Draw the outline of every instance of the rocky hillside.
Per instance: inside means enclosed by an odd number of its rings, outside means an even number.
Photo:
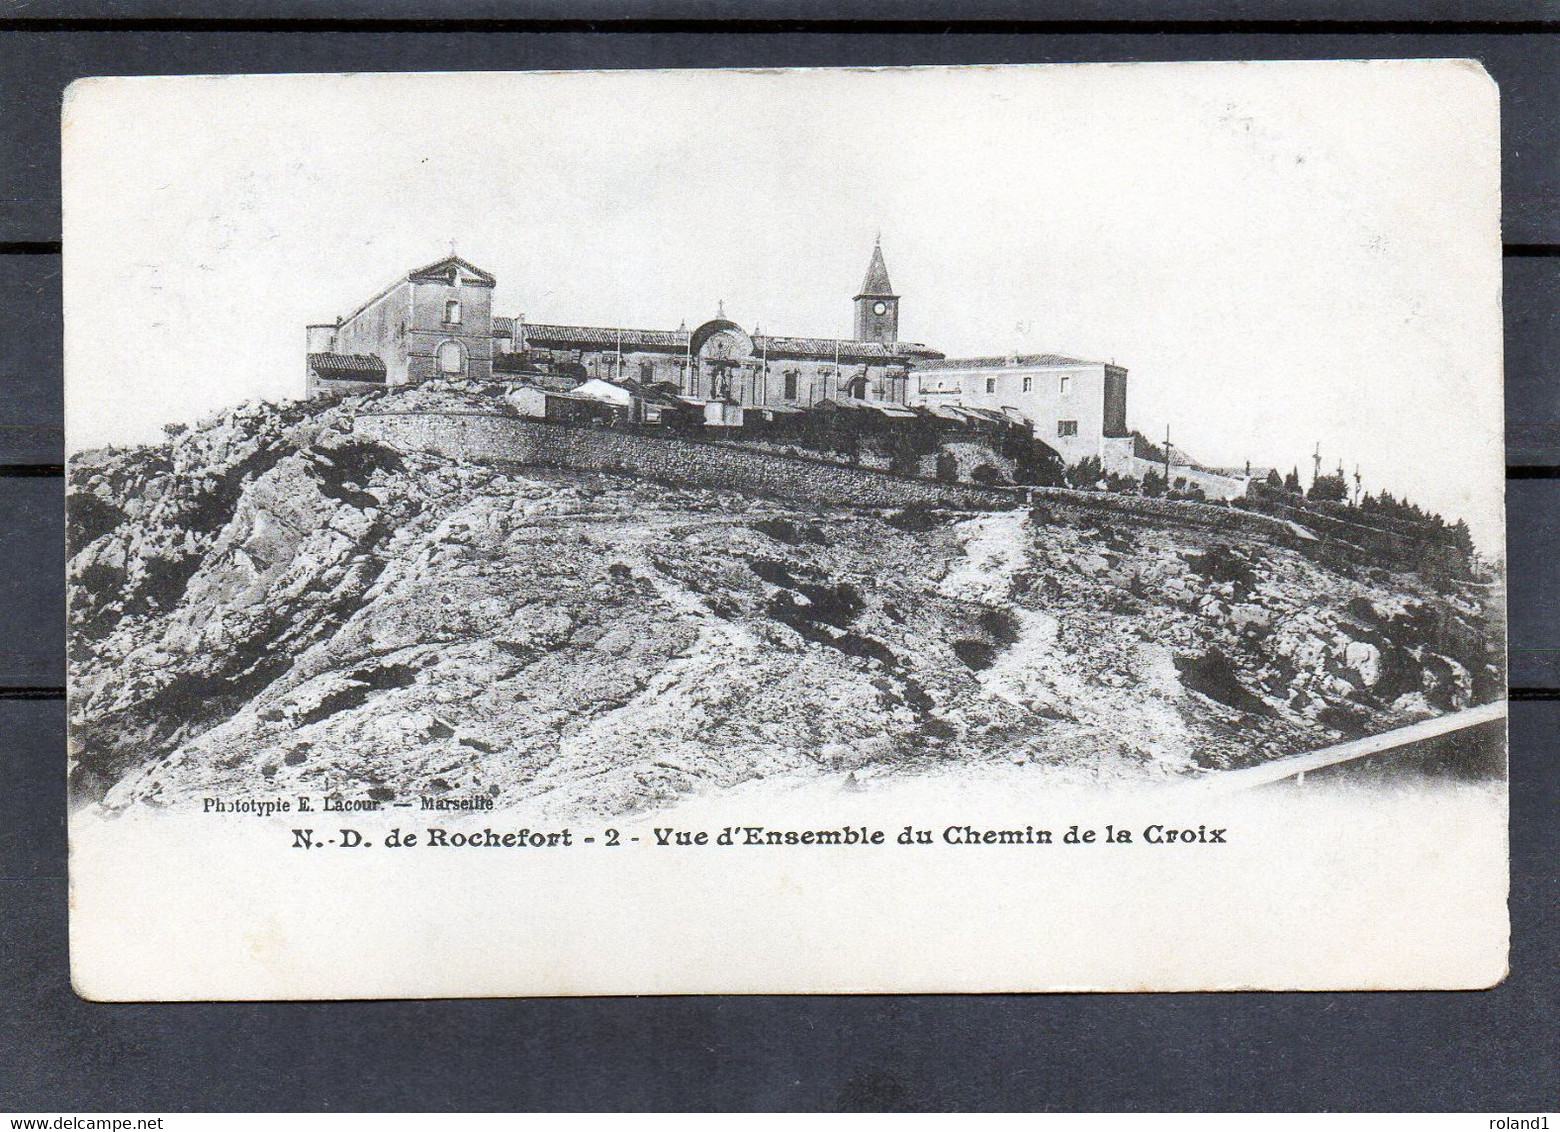
[[[1501,686],[1500,651],[1472,597],[1436,594],[1413,575],[1325,568],[1295,550],[1056,504],[995,514],[803,512],[779,502],[607,476],[468,464],[395,452],[350,438],[351,401],[335,406],[245,406],[152,448],[87,454],[70,468],[72,774],[78,797],[114,807],[273,791],[363,797],[484,796],[558,812],[638,812],[695,791],[771,776],[913,774],[930,767],[1026,764],[1069,781],[1167,778],[1308,749],[1494,697]],[[459,403],[459,393],[429,387],[379,398],[380,405]]]

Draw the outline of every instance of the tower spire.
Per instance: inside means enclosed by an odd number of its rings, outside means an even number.
[[[855,298],[897,298],[890,283],[885,261],[882,252],[879,232],[879,241],[875,242],[870,262],[859,293]]]
[[[868,269],[859,292],[854,298],[855,315],[854,335],[857,340],[889,343],[898,341],[898,310],[899,296],[894,292],[888,274],[881,246],[881,232],[879,231],[873,247]]]

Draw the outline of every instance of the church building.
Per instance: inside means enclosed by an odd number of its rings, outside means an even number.
[[[322,393],[348,393],[404,384],[437,376],[461,377],[484,381],[492,377],[493,333],[492,300],[495,277],[453,255],[401,277],[357,308],[351,315],[333,322],[306,327],[307,355],[306,395],[311,398]]]
[[[942,356],[924,345],[899,341],[899,296],[893,292],[880,244],[874,247],[866,276],[854,300],[854,338],[844,339],[768,335],[755,328],[751,333],[726,317],[723,304],[714,318],[690,330],[685,324],[674,330],[586,326],[501,319],[495,329],[499,372],[519,372],[539,364],[582,379],[674,385],[686,397],[735,403],[745,408],[796,409],[845,398],[905,405],[912,394],[910,373],[919,361]]]
[[[676,330],[543,323],[492,316],[491,294],[495,279],[456,255],[408,273],[342,320],[307,327],[307,394],[358,392],[438,376],[480,381],[546,371],[580,380],[672,384],[685,396],[754,408],[797,409],[843,398],[906,405],[912,396],[911,373],[917,362],[942,356],[923,345],[899,340],[900,296],[893,292],[880,243],[873,250],[867,273],[853,301],[855,337],[846,339],[769,335],[747,330],[725,316],[723,304],[715,317],[690,330],[685,323]]]
[[[925,345],[900,339],[901,296],[893,289],[880,241],[874,245],[865,277],[853,298],[853,336],[846,338],[773,335],[745,329],[719,309],[714,317],[691,329],[685,323],[674,330],[535,322],[493,315],[494,276],[453,254],[399,278],[343,319],[307,327],[307,396],[363,392],[436,377],[477,382],[547,380],[560,391],[594,381],[643,390],[654,387],[721,410],[708,418],[740,422],[744,410],[758,410],[771,417],[824,404],[843,407],[866,405],[993,411],[1023,422],[1069,463],[1097,455],[1108,467],[1131,448],[1126,427],[1126,370],[1118,366],[1053,355],[1018,355],[951,359]]]

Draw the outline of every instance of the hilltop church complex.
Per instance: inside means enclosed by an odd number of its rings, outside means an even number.
[[[852,407],[907,417],[923,412],[950,419],[1000,417],[1025,424],[1069,465],[1094,456],[1106,467],[1130,468],[1134,446],[1126,425],[1127,370],[1114,365],[1049,354],[950,358],[929,346],[899,339],[901,297],[892,287],[881,246],[877,244],[853,304],[853,336],[845,339],[771,335],[746,330],[721,312],[697,327],[666,330],[571,325],[494,316],[492,298],[496,278],[455,255],[407,273],[342,320],[307,327],[307,395],[362,392],[435,377],[525,383],[528,376],[547,376],[551,389],[537,392],[537,404],[544,407],[546,396],[613,399],[644,390],[664,390],[681,403],[700,406],[707,424],[740,426],[745,413],[768,419],[817,407]]]

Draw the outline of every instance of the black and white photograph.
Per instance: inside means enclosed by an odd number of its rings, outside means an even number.
[[[1506,973],[1506,651],[1498,96],[1478,63],[1449,60],[718,71],[223,76],[80,80],[63,105],[72,976],[83,996],[108,1000],[760,992],[1465,988],[1495,985]]]

